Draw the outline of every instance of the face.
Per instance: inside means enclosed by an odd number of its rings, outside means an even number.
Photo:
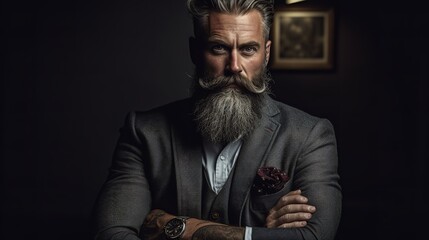
[[[206,30],[206,36],[203,40],[199,50],[202,50],[201,59],[196,60],[203,64],[202,65],[204,72],[209,74],[213,77],[239,75],[251,81],[255,76],[259,75],[267,62],[269,57],[271,42],[265,40],[263,29],[262,16],[257,10],[252,10],[246,14],[241,15],[213,12],[209,13]]]
[[[205,28],[205,33],[197,39],[191,39],[191,48],[192,58],[197,67],[196,79],[198,84],[195,90],[196,101],[194,115],[199,132],[207,139],[219,143],[227,143],[251,133],[257,126],[261,117],[261,110],[263,106],[263,99],[267,85],[270,79],[265,68],[265,64],[269,57],[270,41],[266,42],[263,33],[263,26],[261,14],[256,10],[243,15],[239,15],[213,12],[209,14]]]

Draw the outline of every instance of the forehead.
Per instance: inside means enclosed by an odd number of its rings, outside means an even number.
[[[222,13],[218,12],[211,12],[208,17],[206,27],[208,38],[214,38],[218,37],[223,38],[244,38],[242,39],[251,38],[259,38],[257,39],[263,38],[263,28],[262,17],[258,10],[252,10],[245,14]]]

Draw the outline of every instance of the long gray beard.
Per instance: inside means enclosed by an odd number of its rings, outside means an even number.
[[[241,137],[245,137],[259,125],[264,96],[268,88],[268,83],[271,78],[265,73],[258,77],[258,82],[254,84],[247,80],[236,76],[226,77],[222,77],[214,79],[200,79],[196,92],[197,100],[194,111],[194,115],[199,130],[202,136],[215,143],[225,144],[235,140]],[[239,88],[224,87],[228,84],[234,82]]]

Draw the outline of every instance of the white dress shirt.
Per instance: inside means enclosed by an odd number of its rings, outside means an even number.
[[[238,139],[223,146],[220,144],[215,144],[208,141],[203,141],[203,155],[202,162],[206,179],[210,188],[217,194],[219,193],[227,180],[232,170],[240,152],[242,144],[242,139]],[[245,232],[245,236],[244,240],[251,240],[252,228],[246,226]]]

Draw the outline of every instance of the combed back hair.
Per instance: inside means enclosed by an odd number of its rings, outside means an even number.
[[[188,0],[187,3],[188,12],[190,13],[193,19],[194,29],[194,33],[196,37],[203,33],[205,25],[207,24],[208,16],[211,11],[223,13],[228,13],[232,14],[243,15],[253,10],[257,10],[261,13],[263,21],[265,39],[268,40],[269,36],[270,29],[272,24],[274,11],[273,0]]]

